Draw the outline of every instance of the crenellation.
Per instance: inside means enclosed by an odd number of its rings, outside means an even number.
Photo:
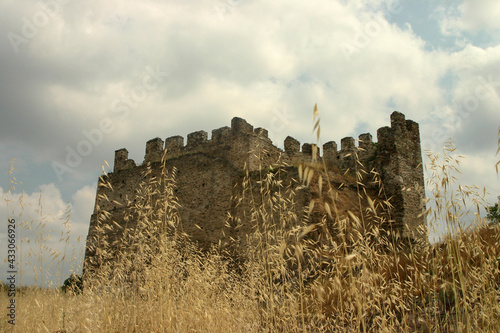
[[[359,138],[359,148],[362,148],[366,150],[371,149],[369,148],[373,147],[372,136],[370,133],[367,133],[359,135],[358,140]]]
[[[126,162],[124,167],[123,170],[133,169],[137,166],[134,160],[132,159],[128,159]]]
[[[391,114],[390,120],[391,118],[391,129],[392,127],[395,131],[396,130],[406,131],[406,124],[405,115],[399,112],[395,111]]]
[[[284,141],[284,146],[286,154],[290,155],[291,156],[295,155],[300,152],[300,142],[292,137],[288,135]]]
[[[187,144],[186,149],[191,149],[199,147],[204,144],[208,141],[208,134],[206,131],[200,130],[202,131],[198,131],[188,134],[187,137]]]
[[[125,164],[128,159],[128,153],[127,149],[123,148],[115,151],[114,167],[114,171],[122,170],[124,168]]]
[[[406,126],[408,133],[412,138],[413,141],[419,145],[420,145],[420,140],[419,127],[418,123],[415,122],[411,120],[406,120]]]
[[[386,144],[387,139],[385,138],[389,138],[391,136],[392,132],[392,128],[388,126],[384,126],[386,127],[382,127],[377,130],[377,139],[379,152],[383,147],[383,146],[387,144],[388,142]]]
[[[165,141],[165,148],[167,151],[168,156],[176,155],[177,154],[181,153],[184,147],[184,138],[181,136],[176,135],[178,136],[174,136],[168,137]]]
[[[162,139],[158,137],[148,141],[146,144],[146,151],[144,159],[145,164],[149,162],[152,163],[161,161],[161,159],[163,155],[163,148],[164,144]]]
[[[358,140],[359,144],[358,145],[359,148],[358,153],[359,158],[362,164],[367,164],[372,158],[374,154],[375,150],[375,148],[372,139],[372,135],[369,133],[365,133],[360,135],[359,134]]]
[[[303,161],[303,155],[300,151],[300,142],[294,138],[290,136],[287,136],[284,141],[284,157],[286,162],[294,164],[295,163],[299,163]]]
[[[212,141],[217,143],[221,143],[229,138],[231,132],[231,128],[226,126],[218,129],[214,129],[212,132]]]
[[[315,154],[314,159],[315,160],[320,158],[321,156],[320,146],[319,148],[316,143],[311,145],[312,150],[312,154],[313,153]]]
[[[306,143],[305,142],[302,146],[302,150],[301,150],[304,155],[308,156],[312,156],[312,144]]]
[[[268,130],[260,127],[254,129],[254,133],[259,137],[263,138],[268,139]]]
[[[353,137],[345,137],[341,139],[341,151],[345,152],[346,153],[354,151],[356,148],[355,141]]]
[[[290,155],[290,154],[287,153],[287,155],[291,160],[294,164],[301,163],[307,161],[315,160],[319,158],[320,156],[320,150],[318,146],[316,144],[304,143],[302,146],[302,150],[299,152],[294,150],[294,153]],[[315,152],[316,156],[315,155],[313,159],[313,152]],[[298,142],[297,140],[297,144],[299,144]]]
[[[324,156],[333,157],[337,158],[337,153],[338,147],[336,142],[334,141],[330,141],[324,144],[323,145]]]
[[[136,165],[134,161],[130,159],[128,159],[128,153],[127,149],[123,148],[115,151],[115,155],[113,171],[115,172],[123,170],[130,169],[136,167]]]
[[[231,121],[231,129],[233,133],[237,133],[252,134],[253,132],[253,126],[248,123],[247,121],[243,119],[238,117],[234,117]]]
[[[341,149],[339,152],[339,168],[347,170],[353,170],[356,166],[355,153],[357,149],[354,138],[352,137],[345,137],[341,139]]]
[[[334,141],[330,141],[324,144],[323,145],[323,159],[325,163],[325,165],[329,168],[331,168],[338,165],[338,150],[337,143]]]
[[[408,144],[413,156],[412,158],[414,166],[414,167],[418,167],[418,163],[421,163],[421,159],[418,157],[422,155],[421,154],[420,137],[419,128],[419,124],[411,120],[407,120]]]

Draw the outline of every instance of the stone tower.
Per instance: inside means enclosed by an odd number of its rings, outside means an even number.
[[[128,151],[124,149],[116,150],[113,172],[104,177],[112,187],[98,187],[95,210],[91,218],[87,240],[84,271],[92,265],[92,259],[98,246],[95,241],[98,212],[107,211],[109,216],[106,223],[120,225],[119,229],[109,232],[110,241],[120,240],[123,228],[133,226],[134,221],[124,221],[126,198],[132,198],[144,176],[144,172],[149,165],[154,172],[159,172],[163,155],[166,149],[165,166],[168,171],[174,167],[178,170],[176,181],[177,189],[175,194],[181,206],[179,210],[184,231],[205,248],[218,242],[221,238],[228,213],[234,211],[235,184],[240,183],[245,173],[245,167],[251,172],[273,164],[280,159],[293,167],[305,161],[310,161],[314,145],[304,144],[300,148],[300,142],[290,136],[285,139],[283,150],[273,145],[266,129],[254,128],[243,119],[233,118],[230,126],[213,130],[209,140],[207,131],[200,131],[189,134],[185,146],[183,136],[173,136],[166,139],[156,138],[147,142],[144,161],[140,166],[128,157]],[[367,169],[375,169],[379,174],[387,196],[392,204],[391,218],[395,227],[404,237],[413,239],[426,237],[426,224],[424,214],[423,194],[424,182],[418,123],[406,119],[402,113],[393,112],[391,116],[391,126],[380,128],[377,132],[377,143],[372,142],[371,134],[360,134],[358,146],[352,137],[342,138],[340,150],[334,141],[324,143],[320,157],[328,169],[342,173],[357,166],[354,154]],[[108,197],[106,201],[98,200],[102,197]],[[306,199],[303,204],[308,204]]]

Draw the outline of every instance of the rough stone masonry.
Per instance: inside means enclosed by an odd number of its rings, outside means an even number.
[[[284,150],[273,145],[266,129],[254,127],[241,118],[233,118],[230,126],[213,130],[210,140],[206,131],[195,132],[188,135],[186,145],[182,136],[173,136],[166,139],[156,138],[147,142],[144,161],[140,166],[129,158],[127,149],[116,150],[113,172],[104,177],[113,188],[98,186],[95,209],[90,221],[85,258],[84,271],[93,265],[92,260],[99,245],[96,241],[96,230],[99,212],[106,211],[109,215],[108,222],[112,231],[112,224],[130,227],[134,221],[125,222],[125,198],[132,198],[143,178],[144,171],[148,166],[159,172],[162,157],[166,149],[165,164],[166,170],[177,169],[176,196],[180,205],[179,211],[183,230],[203,247],[207,248],[221,239],[227,218],[227,213],[234,211],[235,184],[241,183],[247,168],[250,172],[264,169],[280,159],[296,170],[299,163],[311,160],[313,151],[317,151],[327,168],[340,174],[351,168],[355,168],[354,152],[358,153],[359,161],[368,169],[372,168],[377,171],[383,184],[386,198],[390,198],[392,206],[391,217],[406,238],[425,238],[427,234],[425,218],[422,213],[425,208],[423,197],[424,182],[419,127],[413,120],[406,120],[404,114],[394,111],[391,116],[391,125],[377,129],[377,143],[372,142],[371,134],[360,134],[358,147],[352,137],[342,138],[340,151],[334,141],[323,144],[322,153],[311,144],[304,144],[300,148],[300,142],[289,136],[284,140]],[[110,241],[119,241],[121,232],[109,231]],[[301,201],[304,206],[308,204],[307,198]],[[109,200],[100,200],[105,195]],[[244,232],[252,230],[243,228]]]

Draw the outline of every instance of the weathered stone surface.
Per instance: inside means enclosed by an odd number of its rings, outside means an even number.
[[[387,196],[392,198],[391,203],[394,207],[392,211],[392,216],[398,228],[402,229],[406,235],[422,238],[425,224],[422,214],[425,207],[421,199],[424,191],[424,182],[419,129],[418,124],[410,120],[405,120],[404,114],[394,111],[391,116],[391,127],[380,128],[377,132],[378,146],[376,160],[376,167],[381,176]]]
[[[188,134],[187,139],[187,147],[192,148],[198,147],[206,142],[208,137],[208,133],[204,131],[199,131],[192,133]]]
[[[172,155],[177,154],[181,152],[184,146],[184,138],[181,136],[174,136],[167,138],[165,141],[165,150],[166,148],[168,154]]]
[[[106,196],[110,201],[97,200],[89,228],[85,264],[94,255],[90,245],[94,242],[97,214],[100,209],[111,213],[111,220],[124,227],[133,227],[134,221],[124,222],[126,198],[132,198],[139,185],[144,178],[143,174],[149,161],[154,175],[158,175],[161,169],[160,161],[166,148],[165,165],[167,170],[178,169],[176,195],[181,206],[180,213],[182,229],[203,247],[207,248],[225,237],[232,236],[244,237],[244,233],[252,229],[243,220],[237,235],[225,235],[224,226],[227,221],[227,213],[236,211],[235,203],[232,199],[236,193],[235,184],[241,184],[246,168],[251,172],[261,170],[275,163],[280,159],[293,167],[304,161],[311,161],[312,145],[305,143],[300,151],[300,142],[290,137],[285,138],[284,151],[273,145],[268,138],[267,130],[260,128],[255,129],[242,118],[232,118],[231,127],[223,127],[212,131],[212,137],[208,141],[206,132],[200,131],[188,134],[186,147],[181,136],[168,137],[163,148],[163,142],[159,137],[147,142],[144,164],[138,166],[128,158],[128,150],[122,149],[115,151],[114,171],[106,177],[113,189],[98,186],[97,197]],[[342,139],[340,151],[332,140],[323,145],[324,159],[328,168],[342,174],[348,169],[360,168],[360,164],[355,162],[353,155],[357,154],[361,165],[368,171],[374,168],[380,175],[385,191],[386,199],[390,198],[393,208],[390,213],[396,228],[400,229],[405,237],[414,238],[425,237],[425,221],[422,215],[423,207],[422,198],[424,183],[418,123],[405,119],[403,113],[395,112],[391,115],[391,127],[380,128],[377,132],[377,143],[372,143],[372,136],[367,133],[359,136],[359,150],[352,137]],[[284,181],[289,183],[298,178],[296,172],[291,171]],[[302,197],[299,210],[308,204],[308,197],[305,193]],[[120,241],[121,231],[112,233],[113,240]]]
[[[146,151],[144,161],[145,165],[148,162],[158,162],[161,160],[163,153],[163,140],[160,138],[156,138],[148,141],[146,145]]]

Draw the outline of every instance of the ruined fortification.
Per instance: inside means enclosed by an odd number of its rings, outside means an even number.
[[[390,212],[395,226],[404,236],[412,238],[425,237],[425,221],[422,213],[423,205],[422,197],[424,182],[418,123],[406,119],[402,113],[394,112],[391,116],[391,125],[377,130],[377,142],[373,143],[371,134],[360,134],[358,146],[352,137],[342,138],[339,150],[336,142],[326,142],[321,149],[311,144],[303,144],[291,137],[285,138],[283,150],[273,145],[266,129],[254,128],[243,119],[233,118],[230,126],[213,130],[210,139],[204,130],[188,134],[186,145],[182,136],[173,136],[166,139],[156,138],[147,142],[144,162],[139,165],[128,157],[128,150],[122,149],[115,151],[114,170],[104,178],[111,186],[98,186],[95,210],[91,218],[87,242],[85,266],[92,265],[92,259],[98,246],[95,239],[98,213],[102,211],[108,212],[107,223],[127,227],[133,225],[134,221],[124,222],[125,201],[133,197],[144,176],[144,172],[148,166],[155,172],[159,172],[162,157],[166,149],[165,164],[166,170],[177,169],[175,194],[180,205],[179,211],[183,230],[204,248],[215,244],[223,237],[227,214],[235,212],[235,202],[231,199],[237,194],[235,184],[240,184],[245,174],[245,168],[250,172],[264,169],[280,160],[290,165],[292,169],[304,161],[311,161],[313,152],[317,151],[319,159],[324,161],[327,168],[341,174],[358,166],[354,157],[356,152],[360,162],[366,170],[376,169],[383,184],[385,198],[389,198],[393,207]],[[111,243],[120,239],[121,231],[110,231]],[[301,204],[308,205],[308,198],[306,194]],[[251,230],[243,228],[243,233]],[[104,197],[108,200],[98,200]]]

